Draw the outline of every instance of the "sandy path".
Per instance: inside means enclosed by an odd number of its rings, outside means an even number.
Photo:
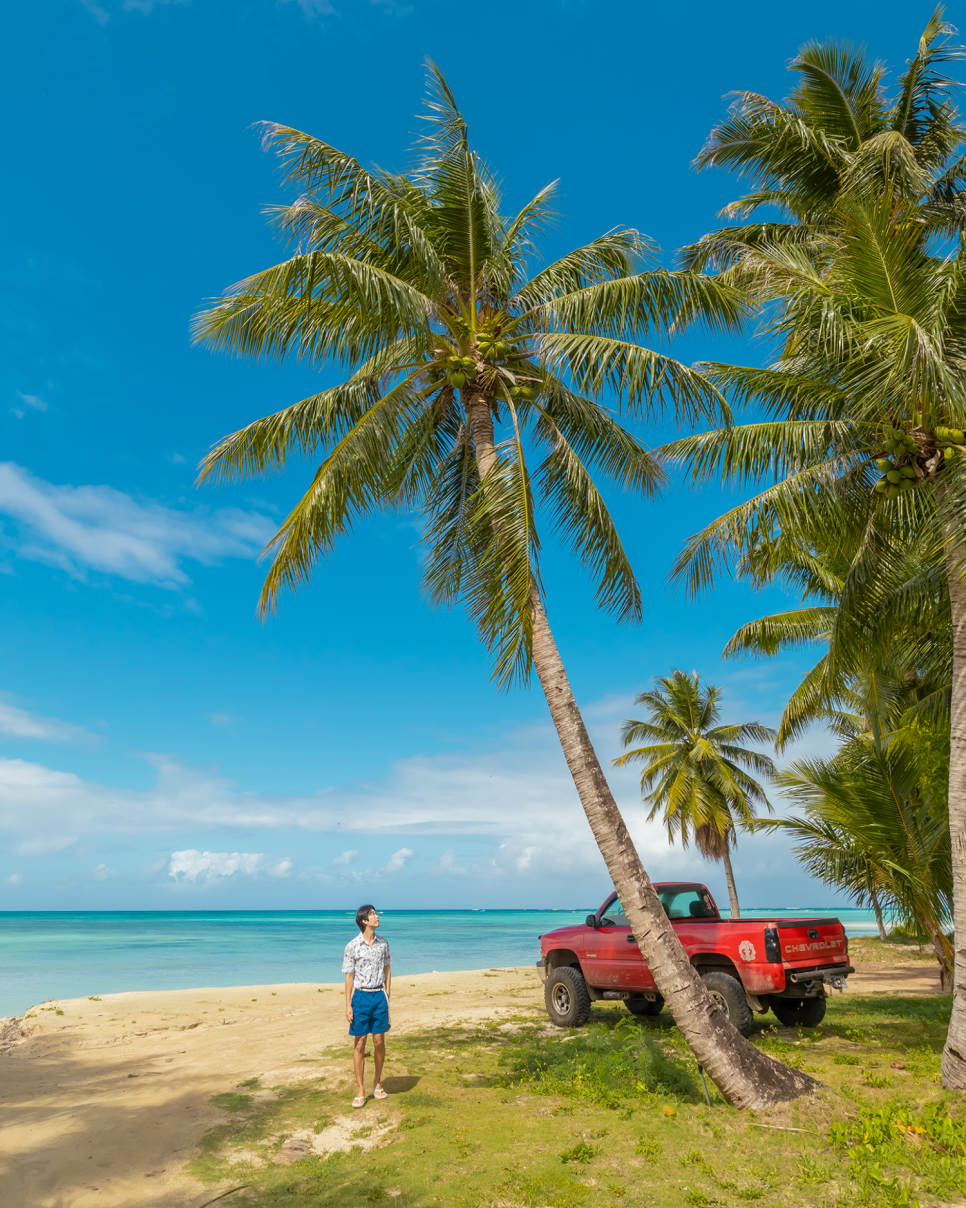
[[[337,1079],[351,1075],[350,1057],[318,1065],[321,1050],[347,1042],[341,986],[285,985],[105,995],[101,1001],[79,999],[46,1003],[28,1013],[21,1026],[1,1032],[0,1051],[0,1204],[5,1208],[198,1208],[220,1189],[206,1189],[182,1170],[206,1130],[230,1117],[207,1100],[257,1075],[266,1087],[326,1074]],[[453,1020],[480,1020],[542,1003],[542,988],[532,969],[398,976],[393,983],[393,1022],[395,1032],[422,1030]],[[939,990],[937,973],[927,966],[869,967],[850,978],[849,993],[936,994]],[[393,1074],[391,1042],[386,1074]]]

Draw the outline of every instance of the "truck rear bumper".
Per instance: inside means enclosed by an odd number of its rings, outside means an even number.
[[[836,965],[799,969],[786,970],[786,989],[777,997],[812,997],[818,995],[824,995],[828,986],[841,991],[845,989],[847,976],[855,971],[851,965]]]

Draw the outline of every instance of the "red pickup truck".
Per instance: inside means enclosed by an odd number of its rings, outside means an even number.
[[[654,887],[681,943],[715,1001],[744,1036],[750,1033],[754,1011],[765,1014],[770,1008],[782,1024],[814,1027],[823,1019],[826,1007],[826,984],[842,990],[850,972],[847,937],[838,918],[723,920],[709,890],[699,883],[659,883]],[[551,1021],[558,1027],[580,1027],[588,1020],[592,1000],[620,999],[634,1015],[659,1014],[664,1004],[615,892],[581,925],[562,928],[540,937],[542,957],[537,966],[545,986],[545,1001]]]

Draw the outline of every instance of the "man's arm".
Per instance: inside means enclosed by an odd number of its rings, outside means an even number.
[[[391,969],[388,964],[384,966],[384,985],[387,998],[390,994]]]
[[[347,1021],[351,1024],[353,1021],[353,1012],[351,1004],[354,980],[354,973],[350,972],[345,975],[345,991],[346,1013]]]

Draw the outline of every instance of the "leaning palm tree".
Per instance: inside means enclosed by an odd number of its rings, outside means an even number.
[[[631,621],[641,613],[640,590],[594,477],[598,473],[646,497],[660,487],[661,469],[646,448],[597,399],[609,388],[634,415],[651,415],[667,402],[685,422],[716,409],[720,399],[699,374],[641,343],[642,337],[696,321],[730,328],[742,319],[742,303],[728,286],[692,274],[642,270],[651,246],[632,230],[616,229],[548,264],[536,265],[536,243],[549,218],[552,186],[543,190],[513,218],[503,217],[495,181],[468,144],[467,127],[442,76],[432,67],[428,123],[415,166],[407,175],[370,169],[316,137],[274,124],[265,127],[266,142],[287,162],[289,180],[303,190],[292,204],[271,211],[279,231],[295,245],[285,261],[244,280],[198,317],[195,338],[212,348],[253,356],[296,356],[314,364],[334,362],[349,371],[344,381],[224,438],[201,464],[202,480],[284,469],[292,457],[320,458],[311,483],[270,544],[273,559],[260,601],[263,613],[275,608],[281,588],[299,588],[356,518],[386,508],[406,507],[422,515],[427,594],[437,604],[463,602],[493,656],[495,679],[504,686],[525,680],[535,667],[590,826],[661,993],[693,1050],[729,1101],[748,1106],[784,1100],[809,1090],[815,1082],[766,1058],[740,1037],[714,1006],[673,933],[621,818],[581,717],[547,619],[539,568],[538,519],[552,522],[596,580],[600,605]]]
[[[763,246],[744,256],[741,271],[772,318],[766,330],[779,345],[779,358],[769,367],[706,366],[711,379],[740,398],[756,401],[771,418],[675,442],[664,453],[687,462],[698,479],[723,471],[726,478],[743,481],[774,475],[775,484],[713,523],[690,541],[676,569],[695,588],[711,583],[719,564],[765,548],[780,534],[807,547],[826,547],[836,539],[855,550],[839,594],[836,621],[829,634],[827,674],[830,685],[888,659],[890,633],[927,645],[935,643],[936,601],[908,580],[910,562],[943,571],[950,609],[953,653],[951,681],[952,743],[948,795],[957,935],[966,935],[966,572],[966,474],[964,468],[966,413],[966,255],[936,255],[916,207],[885,194],[868,199],[841,199],[835,216],[837,234],[824,237],[819,247]],[[966,957],[956,962],[957,991],[943,1063],[944,1085],[966,1090]]]
[[[645,708],[648,720],[627,720],[620,733],[624,747],[649,739],[648,745],[635,747],[613,761],[619,767],[632,762],[645,764],[640,783],[643,799],[650,808],[648,821],[661,814],[671,844],[678,834],[685,848],[692,835],[704,858],[724,864],[732,918],[741,918],[730,855],[737,826],[746,827],[756,816],[759,804],[771,809],[761,784],[745,769],[749,768],[760,775],[774,776],[774,764],[768,756],[738,744],[745,742],[774,742],[775,732],[757,722],[721,725],[720,689],[712,684],[703,689],[697,673],[688,674],[676,668],[669,677],[657,677],[655,690],[639,694],[634,703]]]

